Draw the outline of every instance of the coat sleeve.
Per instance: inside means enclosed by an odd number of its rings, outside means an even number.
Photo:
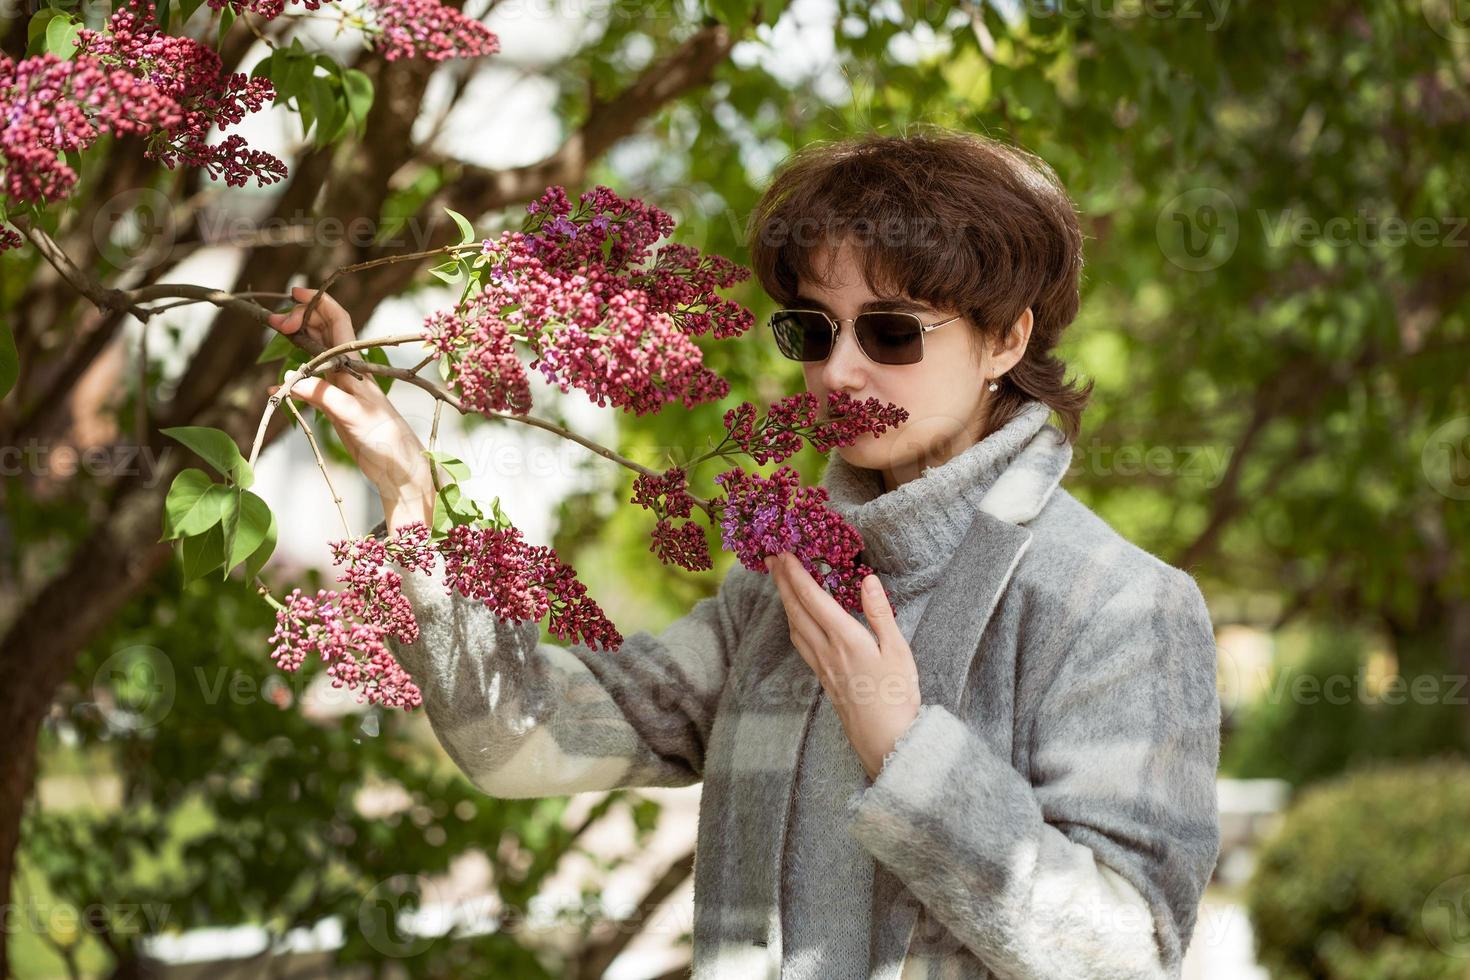
[[[639,786],[682,786],[701,781],[707,740],[740,630],[756,591],[756,573],[734,564],[715,596],[705,598],[657,636],[643,630],[625,638],[617,652],[543,641],[538,622],[502,623],[483,603],[446,590],[441,560],[432,575],[409,571],[394,563],[420,627],[414,643],[391,640],[389,646],[422,691],[423,706],[436,737],[457,766],[486,794],[503,798],[533,798]]]
[[[888,755],[875,780],[849,798],[850,831],[875,858],[888,866],[933,917],[998,976],[1015,980],[1131,979],[1179,977],[1200,902],[1219,854],[1219,820],[1215,781],[1219,755],[1219,700],[1216,682],[1216,646],[1206,605],[1192,576],[1173,568],[1146,586],[1131,582],[1110,598],[1064,655],[1039,705],[1029,781],[984,736],[941,705],[925,705]]]

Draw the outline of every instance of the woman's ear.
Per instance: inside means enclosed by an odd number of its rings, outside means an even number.
[[[1008,371],[1022,359],[1027,348],[1034,324],[1034,316],[1032,308],[1028,306],[1011,326],[1005,335],[992,344],[990,350],[990,373],[995,377]]]

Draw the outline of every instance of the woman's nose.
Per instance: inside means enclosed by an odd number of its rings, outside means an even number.
[[[858,345],[852,329],[852,321],[841,323],[833,349],[822,368],[822,382],[827,391],[849,390],[863,390],[868,361]]]

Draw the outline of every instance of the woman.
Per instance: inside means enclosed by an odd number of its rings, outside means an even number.
[[[437,738],[479,788],[501,798],[703,782],[695,873],[695,977],[1159,978],[1177,976],[1218,851],[1216,651],[1208,611],[1192,577],[1129,543],[1060,486],[1088,392],[1069,385],[1053,349],[1077,310],[1082,241],[1071,203],[1044,162],[984,138],[943,131],[808,146],[776,173],[750,226],[752,262],[764,288],[782,304],[771,333],[785,355],[802,361],[807,389],[894,401],[910,412],[905,425],[837,451],[822,478],[835,506],[864,535],[865,557],[895,601],[868,593],[860,618],[846,613],[789,554],[772,557],[767,576],[734,565],[718,591],[658,635],[638,631],[614,654],[540,641],[537,623],[501,624],[483,607],[413,573],[404,575],[422,635],[396,652],[419,685]],[[342,375],[297,386],[296,395],[326,412],[381,492],[390,527],[428,516],[430,481],[415,438],[372,381]],[[322,340],[351,338],[347,315],[327,298]],[[286,333],[299,328],[302,305],[272,321]]]

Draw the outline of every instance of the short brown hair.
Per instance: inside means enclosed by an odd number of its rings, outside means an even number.
[[[1031,397],[1045,402],[1060,418],[1062,431],[1074,443],[1093,384],[1081,388],[1063,378],[1067,366],[1053,350],[1078,311],[1083,240],[1073,203],[1051,167],[1034,154],[977,134],[926,126],[897,137],[872,133],[839,141],[818,141],[801,148],[778,168],[753,213],[748,238],[754,276],[779,303],[793,302],[800,280],[827,281],[814,267],[814,255],[820,248],[854,242],[874,246],[861,248],[860,267],[870,288],[880,295],[902,295],[964,313],[982,336],[1000,338],[1030,306],[1034,317],[1033,332],[1022,360],[998,380],[984,436],[1004,425]]]

